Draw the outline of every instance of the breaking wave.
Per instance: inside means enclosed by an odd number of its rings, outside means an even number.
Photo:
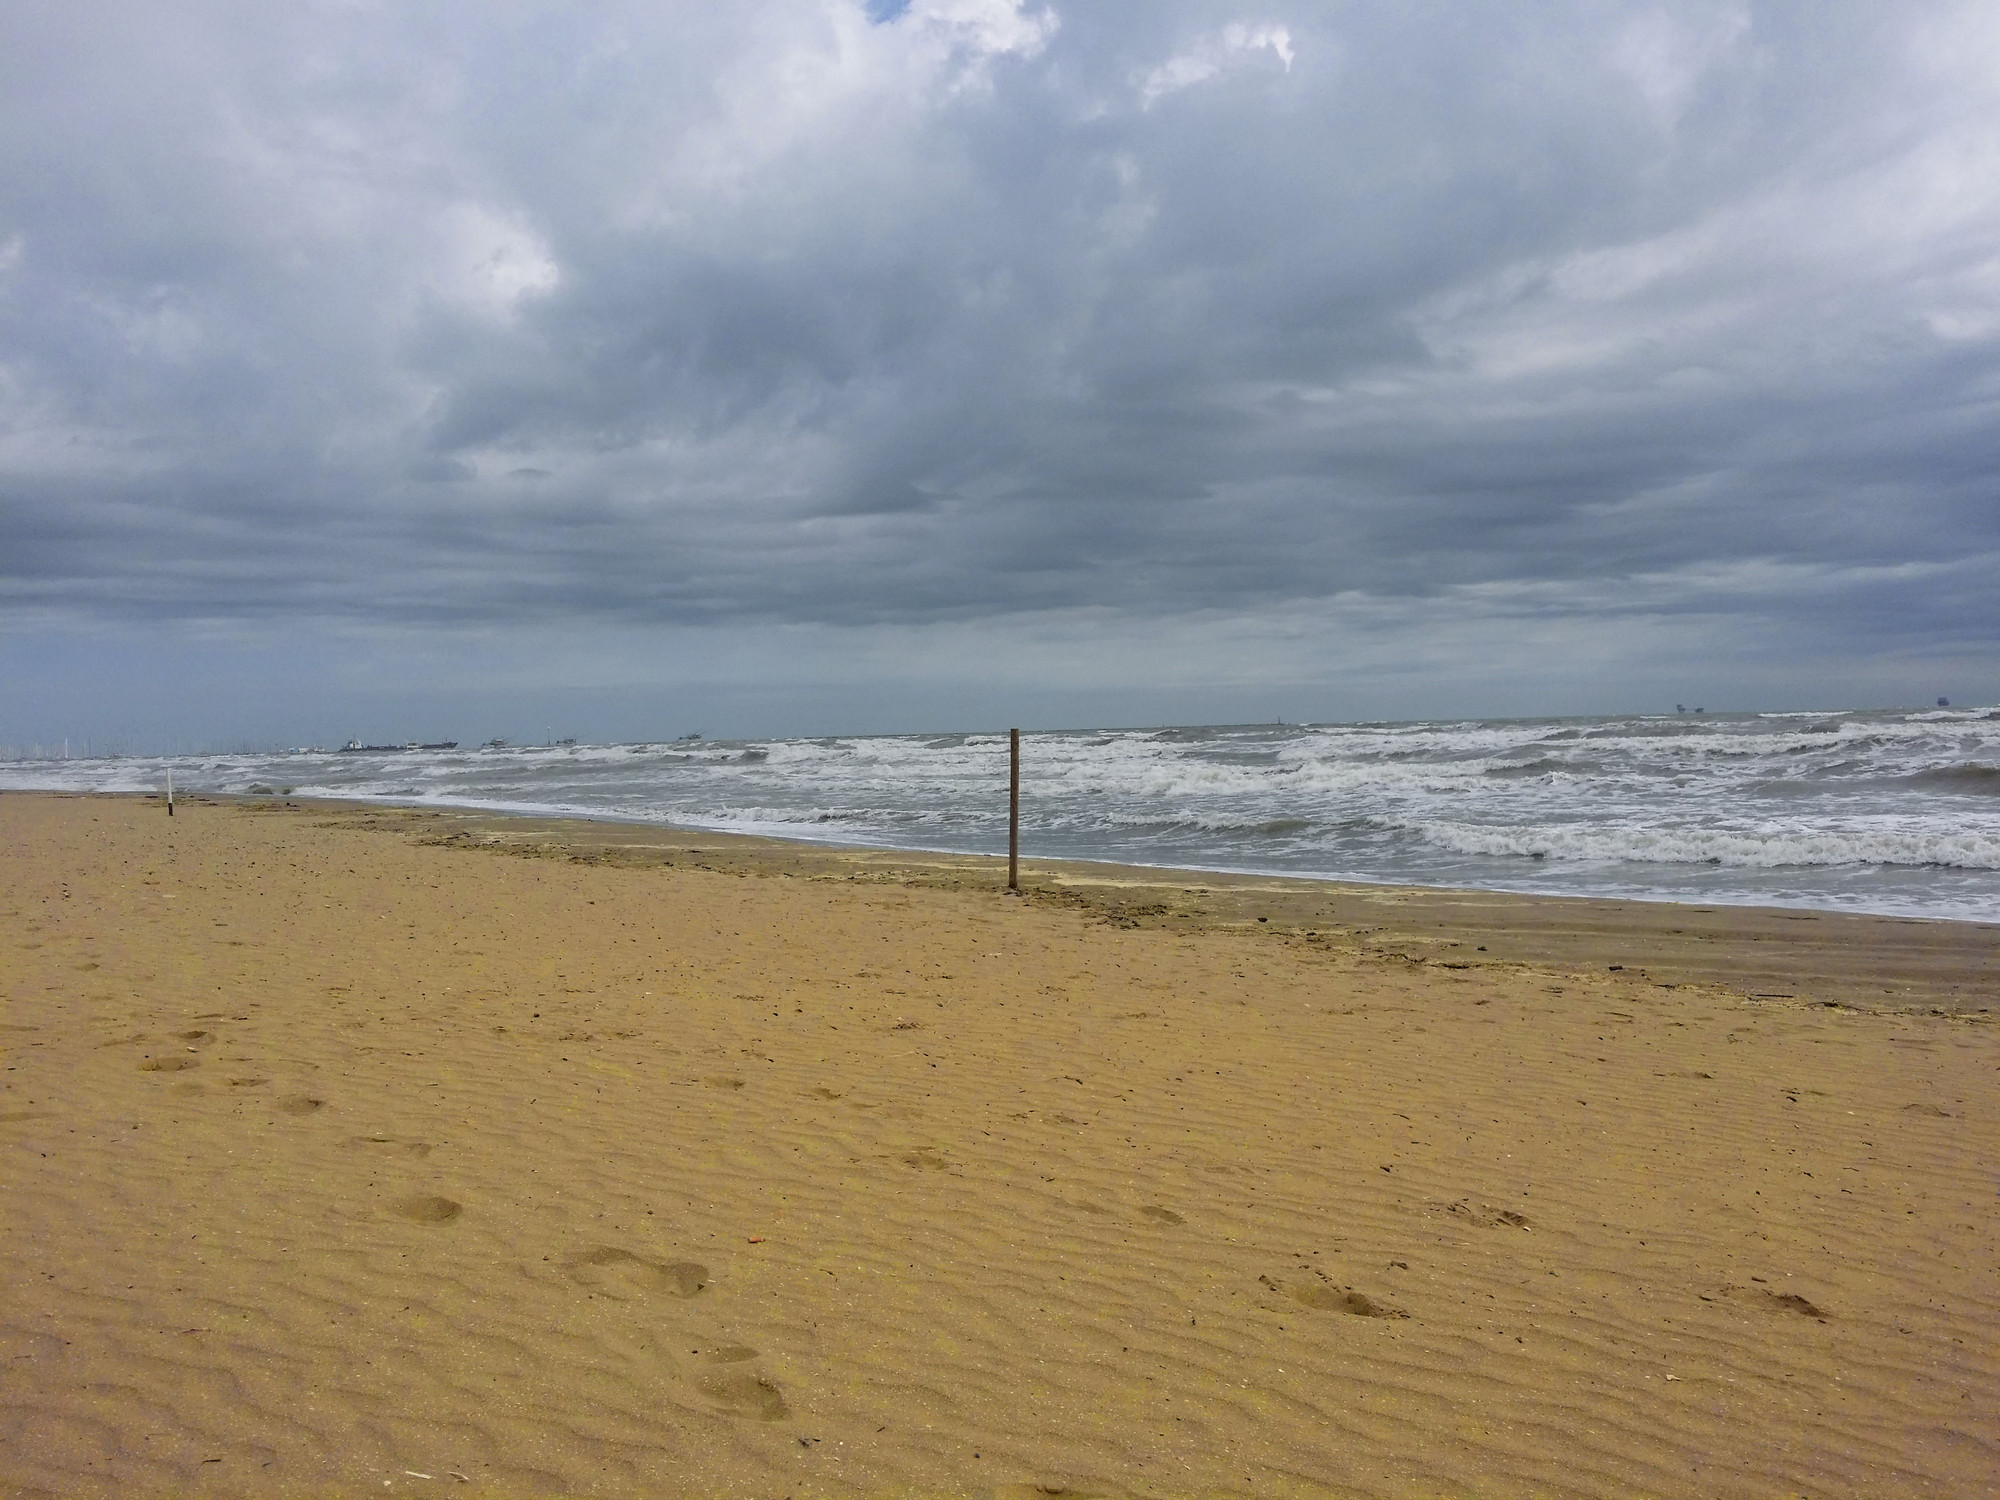
[[[1970,762],[1915,772],[1906,779],[1913,785],[1984,795],[2000,795],[2000,765]]]
[[[1535,859],[1679,865],[1707,864],[1740,869],[1777,869],[1789,867],[1883,866],[2000,871],[2000,833],[1960,834],[1931,830],[1815,831],[1764,831],[1721,829],[1611,829],[1575,826],[1507,829],[1434,823],[1415,830],[1426,841],[1460,853]]]

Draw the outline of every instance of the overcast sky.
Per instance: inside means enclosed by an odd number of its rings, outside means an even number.
[[[759,0],[70,3],[0,13],[0,742],[96,735],[148,746],[564,732],[596,737],[1183,721],[1886,704],[2000,697],[2000,10],[1975,3],[1170,0]]]

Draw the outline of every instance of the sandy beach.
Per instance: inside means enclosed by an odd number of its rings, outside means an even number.
[[[2000,1490],[2000,926],[1362,887],[1027,862],[1018,899],[993,861],[824,849],[654,829],[296,803],[0,795],[0,1492],[9,1495],[1980,1496]]]

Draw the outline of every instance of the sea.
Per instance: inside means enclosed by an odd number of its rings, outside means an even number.
[[[1675,714],[1577,718],[1149,727],[1022,732],[1021,842],[1024,855],[1367,882],[1718,904],[1748,904],[2000,922],[2000,707],[1915,710]],[[846,845],[995,854],[1007,848],[1008,741],[1005,731],[803,738],[118,757],[0,762],[0,788],[156,793],[171,773],[176,791],[318,797],[647,823]]]

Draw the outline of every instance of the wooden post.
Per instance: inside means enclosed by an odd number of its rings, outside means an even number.
[[[1010,728],[1010,796],[1009,819],[1009,875],[1008,888],[1010,892],[1018,892],[1020,769],[1020,730]]]

